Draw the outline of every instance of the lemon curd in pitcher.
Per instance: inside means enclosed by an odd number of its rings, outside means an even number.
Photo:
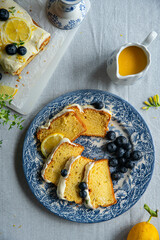
[[[131,46],[127,47],[123,50],[122,51],[119,56],[118,60],[119,70],[119,74],[122,76],[124,76],[136,74],[142,71],[143,71],[147,64],[147,57],[144,51],[140,48],[136,46]]]

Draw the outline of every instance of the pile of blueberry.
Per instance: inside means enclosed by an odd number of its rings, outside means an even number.
[[[17,47],[14,43],[12,44],[10,44],[6,45],[5,50],[8,55],[15,55],[17,52],[19,55],[23,55],[22,56],[26,54],[27,53],[27,49],[23,46],[21,46]],[[9,18],[9,14],[8,10],[2,8],[1,10],[0,8],[0,21],[7,21]]]
[[[106,136],[108,141],[110,141],[107,145],[106,147],[107,151],[111,154],[113,154],[113,157],[109,159],[109,166],[112,167],[116,167],[116,171],[111,174],[112,179],[115,180],[119,180],[121,177],[122,173],[126,173],[128,170],[128,168],[132,170],[135,165],[134,161],[137,161],[141,159],[142,158],[142,154],[141,152],[136,150],[132,150],[132,145],[127,141],[126,137],[122,136],[120,136],[116,137],[116,133],[113,131],[109,131]]]

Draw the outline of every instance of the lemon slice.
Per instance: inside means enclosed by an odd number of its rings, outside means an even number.
[[[0,94],[3,95],[1,94],[5,95],[6,94],[13,97],[17,92],[19,90],[17,88],[9,87],[11,86],[1,85],[0,83]]]
[[[41,150],[42,154],[46,157],[51,153],[52,149],[56,147],[60,142],[63,139],[64,135],[59,133],[53,133],[55,134],[51,134],[44,139],[41,144]]]
[[[8,40],[11,42],[19,43],[20,41],[25,42],[29,40],[31,36],[31,31],[30,27],[27,22],[23,19],[19,18],[13,18],[9,20],[8,20],[5,26],[4,32]]]

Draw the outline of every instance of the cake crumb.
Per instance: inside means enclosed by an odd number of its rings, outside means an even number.
[[[22,84],[23,87],[26,85]]]
[[[17,78],[22,79],[22,76],[18,75],[20,76]]]
[[[18,85],[15,85],[15,87],[18,87]]]
[[[20,228],[23,226],[21,225],[19,226],[17,227]]]
[[[120,34],[121,37],[124,35]]]
[[[13,224],[13,227],[15,227],[15,224]]]
[[[46,62],[46,60],[43,61]]]
[[[111,126],[114,126],[112,123]]]
[[[29,71],[27,71],[26,74],[29,74]]]

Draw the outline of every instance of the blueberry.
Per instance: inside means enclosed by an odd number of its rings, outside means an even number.
[[[125,166],[126,161],[127,160],[123,157],[122,157],[118,159],[119,164],[123,166],[124,164]]]
[[[86,198],[87,196],[87,192],[85,190],[81,190],[79,193],[79,196],[82,198]]]
[[[107,132],[106,136],[108,140],[112,140],[112,141],[116,139],[116,133],[114,131],[110,131],[108,132]]]
[[[9,12],[5,9],[1,8],[3,9],[0,9],[0,19],[1,21],[5,21],[8,20],[9,16]]]
[[[127,162],[126,162],[125,166],[128,168],[133,169],[135,165],[133,162],[129,161]]]
[[[125,150],[121,147],[119,148],[117,148],[116,152],[116,156],[119,158],[123,157],[123,156],[125,152]]]
[[[129,170],[125,167],[121,167],[120,170],[121,173],[125,173]]]
[[[115,172],[111,174],[111,178],[114,180],[119,180],[121,177],[121,173],[117,172]]]
[[[18,47],[17,52],[18,54],[23,56],[24,55],[27,53],[27,49],[23,46],[19,46],[21,47]]]
[[[135,160],[140,160],[142,157],[142,153],[139,151],[133,151],[131,154],[132,161],[133,160],[137,161]]]
[[[123,148],[126,150],[131,150],[132,149],[132,145],[129,143],[125,143],[127,144],[123,144]]]
[[[120,136],[116,138],[115,143],[116,145],[120,147],[127,143],[127,139],[123,136]]]
[[[116,151],[117,147],[113,142],[109,142],[111,143],[108,143],[106,147],[108,152],[110,153],[114,153]]]
[[[0,81],[2,78],[2,73],[0,73]]]
[[[95,102],[91,104],[97,109],[102,109],[104,106],[102,102]]]
[[[62,169],[61,171],[61,175],[64,177],[66,177],[68,173],[69,172],[65,169]]]
[[[83,190],[87,189],[87,184],[85,182],[81,182],[79,185],[79,187],[82,191]]]
[[[118,160],[113,158],[113,160],[112,158],[109,162],[109,166],[111,167],[115,167],[118,166]]]
[[[17,52],[17,47],[13,44],[9,44],[7,45],[6,45],[5,49],[7,54],[10,55],[15,55]]]
[[[131,155],[131,151],[129,150],[125,152],[123,156],[124,158],[129,159]]]

